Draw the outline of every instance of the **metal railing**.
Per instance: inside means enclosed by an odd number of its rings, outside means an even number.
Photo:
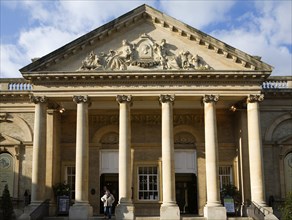
[[[46,200],[37,207],[30,215],[30,219],[33,220],[42,220],[45,216],[49,216],[49,202],[50,200],[48,199]]]

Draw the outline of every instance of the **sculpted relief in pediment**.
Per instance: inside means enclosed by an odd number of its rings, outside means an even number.
[[[168,44],[164,38],[159,43],[146,34],[142,34],[138,42],[132,43],[127,40],[122,40],[122,47],[118,50],[111,50],[107,53],[101,51],[98,55],[93,51],[88,54],[77,71],[82,71],[115,70],[146,69],[182,70],[212,70],[213,68],[205,62],[203,58],[196,54],[194,55],[187,51],[181,51],[175,54],[173,51],[178,49],[175,45]]]

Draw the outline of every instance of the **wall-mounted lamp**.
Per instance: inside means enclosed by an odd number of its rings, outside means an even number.
[[[230,108],[230,111],[235,112],[237,109],[233,104]]]
[[[65,108],[64,107],[60,107],[59,110],[59,111],[61,114],[65,112]]]

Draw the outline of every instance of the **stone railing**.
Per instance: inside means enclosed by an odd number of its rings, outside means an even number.
[[[50,200],[48,199],[46,200],[37,207],[30,215],[30,220],[37,220],[44,219],[44,217],[49,216],[49,202]]]
[[[24,79],[20,78],[8,78],[4,79],[1,79],[0,84],[0,91],[31,91],[33,87],[31,83],[28,81]]]
[[[273,212],[266,207],[263,207],[258,204],[254,202],[251,202],[250,206],[247,208],[247,212],[248,216],[254,218],[252,219],[261,220],[278,220],[278,219],[273,213]]]
[[[292,89],[292,77],[269,77],[267,81],[263,82],[262,87],[262,89],[266,90],[273,89]]]

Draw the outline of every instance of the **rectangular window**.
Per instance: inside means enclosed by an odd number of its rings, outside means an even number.
[[[71,191],[71,199],[75,199],[75,166],[66,166],[66,183],[69,184]]]
[[[150,166],[146,167],[139,167],[138,170],[138,183],[139,187],[138,188],[138,192],[139,200],[149,200],[149,201],[153,200],[157,200],[159,199],[158,188],[158,168],[154,166]]]
[[[232,171],[232,167],[230,166],[220,166],[219,169],[219,177],[220,185],[220,189],[222,189],[224,185],[226,185],[233,184]]]

